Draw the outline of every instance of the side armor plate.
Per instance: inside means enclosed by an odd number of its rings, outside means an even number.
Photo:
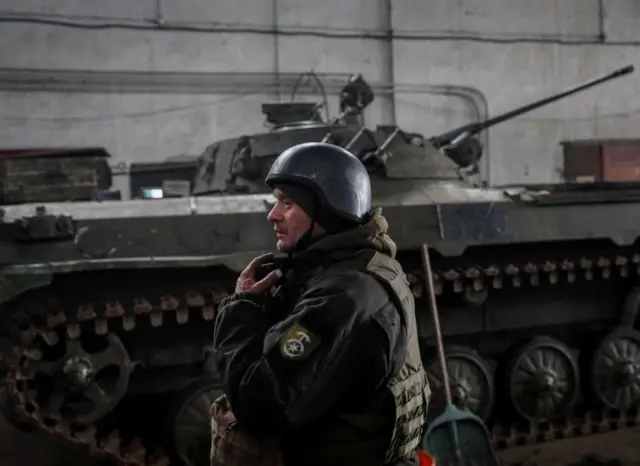
[[[442,239],[446,241],[474,242],[479,243],[496,241],[501,242],[508,241],[510,236],[507,227],[508,203],[485,203],[449,204],[441,204],[437,207],[438,217]]]

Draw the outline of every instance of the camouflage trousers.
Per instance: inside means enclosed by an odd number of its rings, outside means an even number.
[[[226,395],[223,395],[214,402],[211,408],[211,425],[212,441],[210,459],[211,466],[284,466],[278,439],[269,439],[257,438],[239,426]]]

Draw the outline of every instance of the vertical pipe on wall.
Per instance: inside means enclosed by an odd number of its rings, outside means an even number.
[[[163,25],[165,21],[163,15],[162,0],[156,0],[155,3],[155,23],[160,26],[162,26]]]
[[[274,67],[275,91],[275,96],[278,102],[282,102],[282,88],[280,72],[279,37],[279,7],[278,0],[272,0],[272,14],[273,36],[273,47]]]
[[[598,39],[600,43],[605,43],[607,39],[606,34],[605,21],[605,17],[606,13],[605,11],[604,0],[598,0],[597,7],[598,5],[598,29],[599,27],[598,35]]]
[[[383,96],[383,115],[384,123],[388,124],[395,125],[397,121],[396,110],[395,87],[394,56],[394,47],[393,10],[393,0],[382,0],[383,16],[383,28],[386,34],[386,38],[384,43],[383,58],[382,82],[390,84],[390,94]]]

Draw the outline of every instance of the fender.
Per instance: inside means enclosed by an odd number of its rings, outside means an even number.
[[[54,274],[52,267],[47,265],[29,266],[16,265],[18,266],[6,266],[0,270],[0,305],[4,304],[27,291],[47,286],[52,283]]]

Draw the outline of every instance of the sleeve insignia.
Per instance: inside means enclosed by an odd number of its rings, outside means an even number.
[[[283,357],[288,360],[302,360],[309,356],[317,347],[321,340],[312,332],[300,324],[293,324],[285,333],[280,342],[280,352]]]

